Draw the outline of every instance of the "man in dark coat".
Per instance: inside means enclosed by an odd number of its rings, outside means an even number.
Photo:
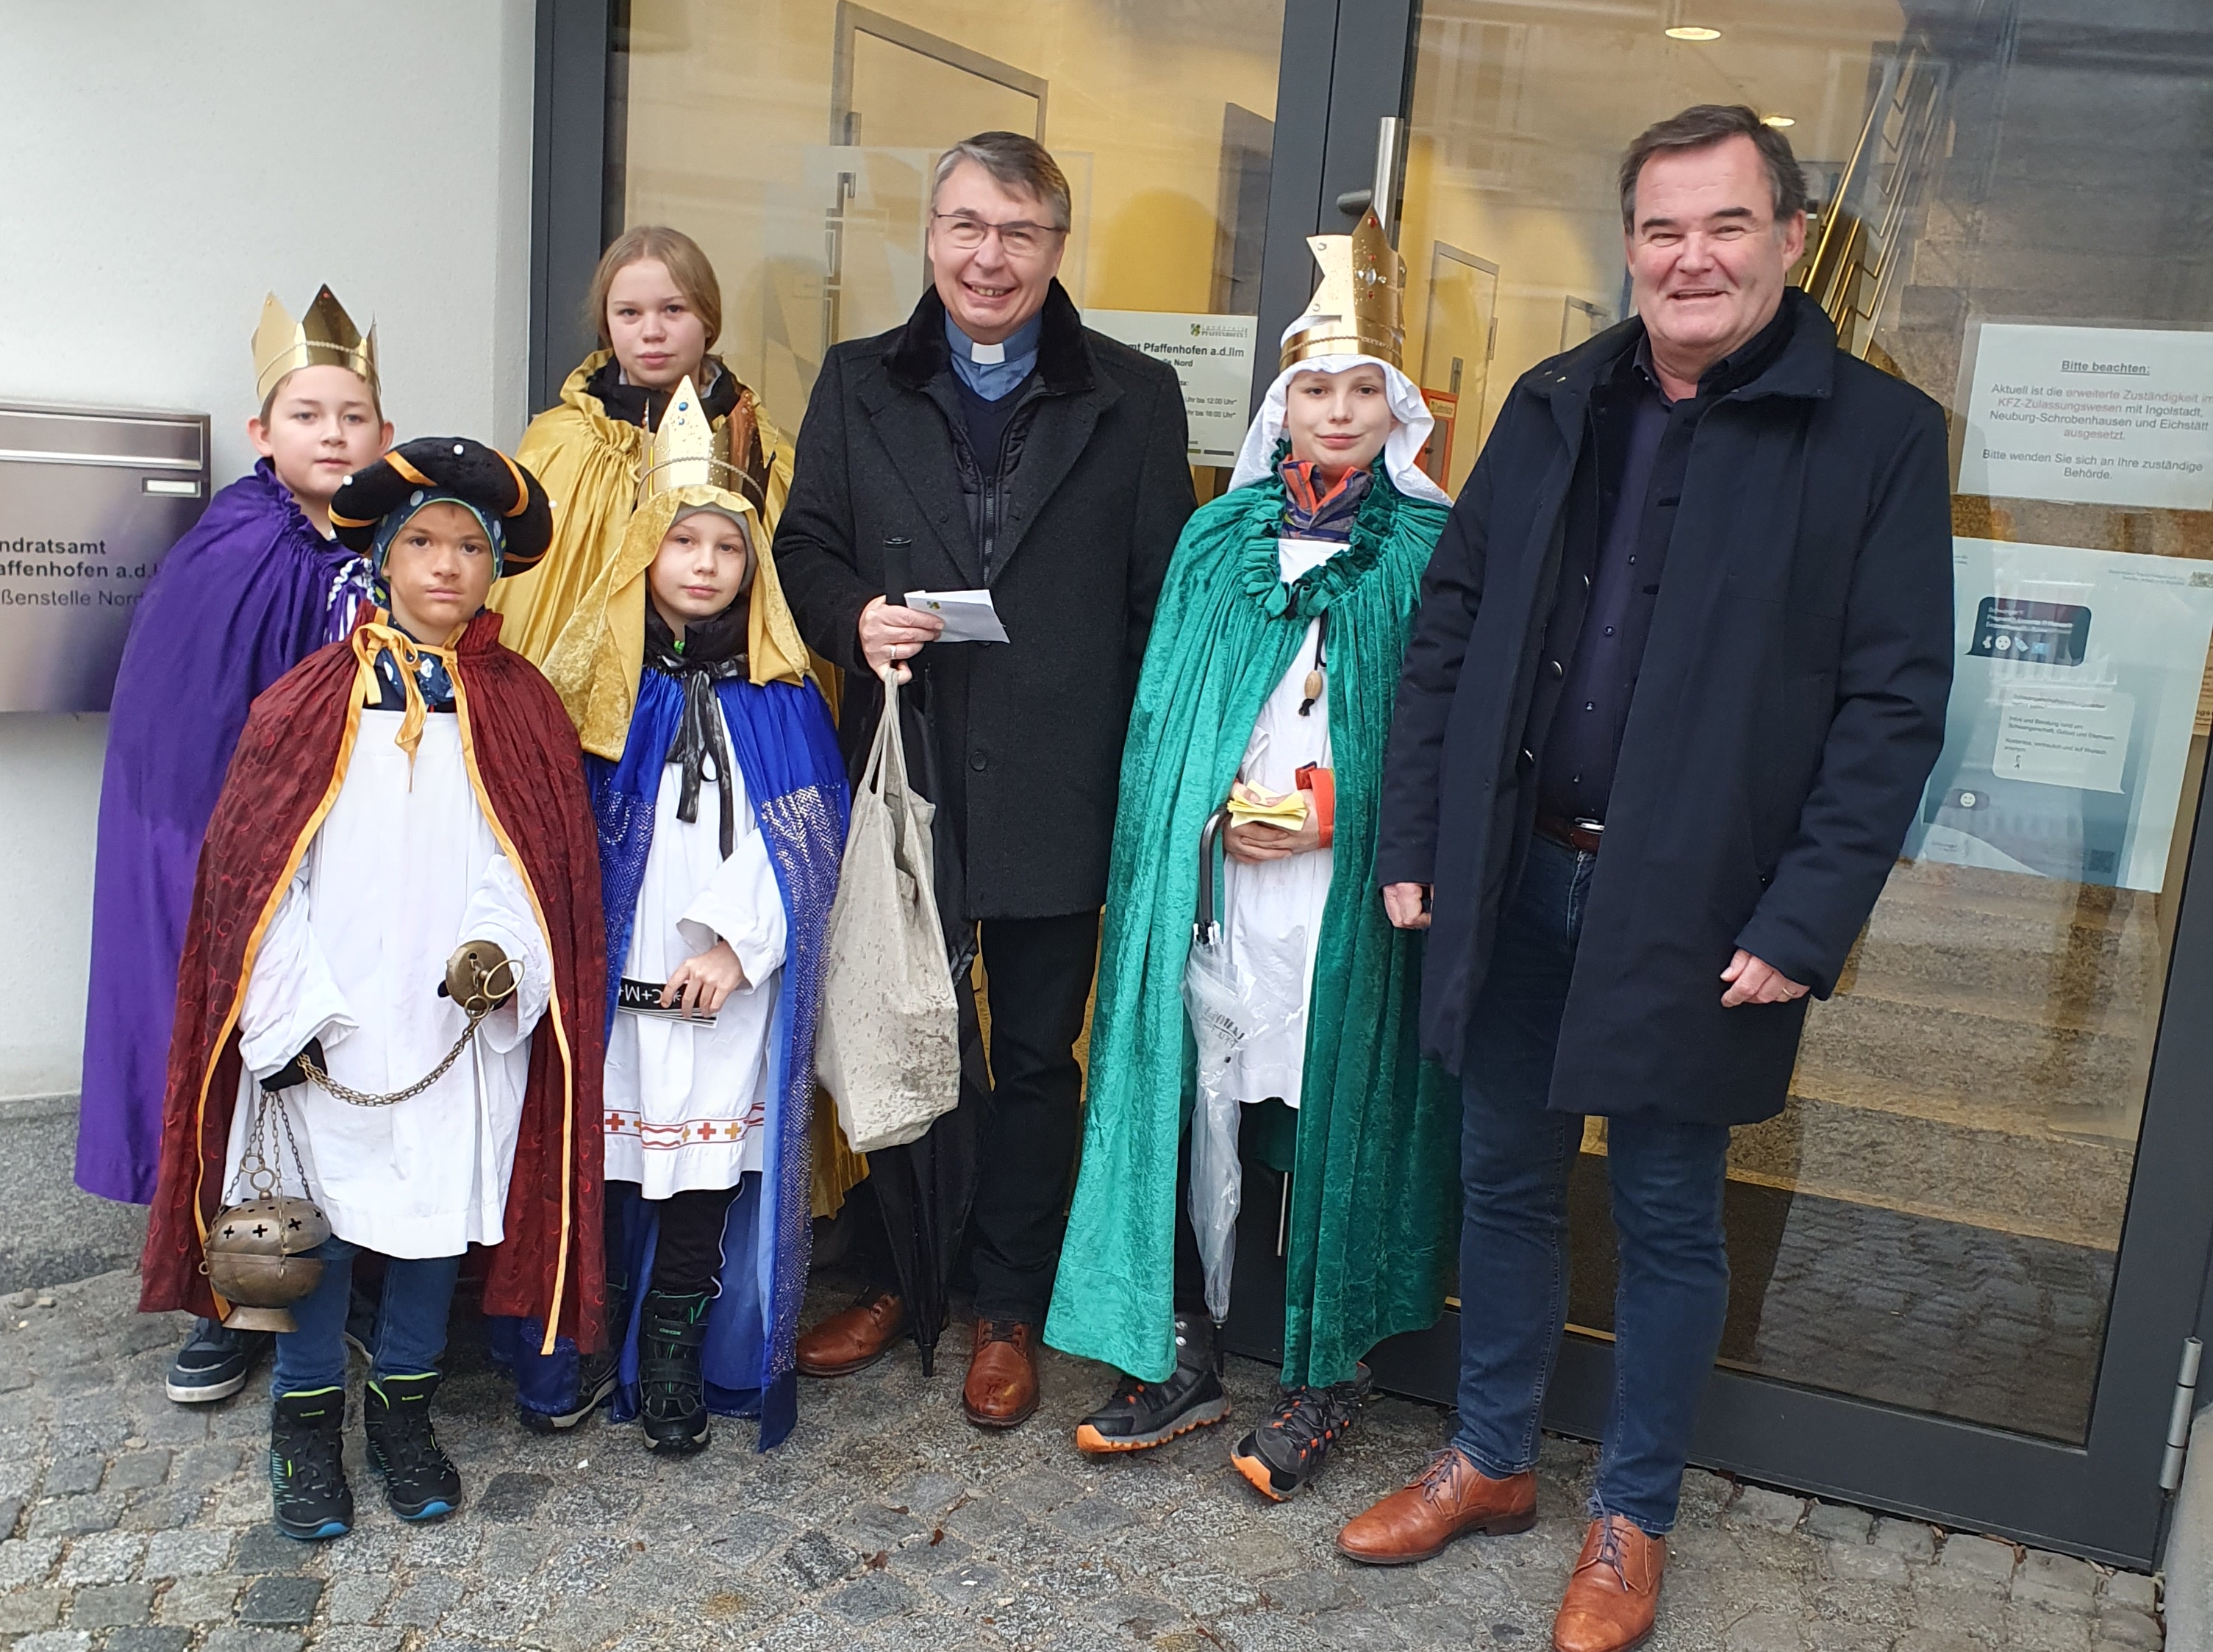
[[[1424,1559],[1463,1533],[1525,1530],[1533,1521],[1539,1415],[1564,1314],[1567,1177],[1588,1114],[1604,1115],[1619,1257],[1614,1406],[1590,1510],[1594,1516],[1554,1630],[1561,1652],[1614,1652],[1649,1633],[1696,1412],[1722,1332],[1728,1281],[1721,1204],[1730,1126],[1770,1119],[1783,1106],[1809,993],[1827,996],[1886,879],[1941,743],[1953,640],[1946,433],[1938,407],[1911,387],[1841,353],[1828,320],[1785,276],[1804,247],[1804,181],[1786,141],[1748,108],[1699,107],[1651,128],[1630,148],[1620,180],[1636,317],[1524,375],[1504,408],[1430,564],[1390,736],[1377,875],[1394,923],[1430,929],[1421,1024],[1424,1051],[1460,1075],[1464,1093],[1460,1379],[1456,1437],[1418,1480],[1346,1525],[1340,1551],[1375,1564]]]
[[[1013,1427],[1036,1408],[1035,1337],[1051,1295],[1076,1149],[1081,1074],[1073,1053],[1092,983],[1128,713],[1166,565],[1193,503],[1181,389],[1172,369],[1084,327],[1056,276],[1071,218],[1066,179],[1040,144],[996,131],[953,147],[937,168],[929,248],[936,283],[900,330],[832,348],[814,387],[774,549],[787,598],[810,647],[850,670],[839,723],[849,752],[868,743],[881,711],[881,669],[920,675],[929,749],[909,755],[936,802],[936,852],[958,857],[966,909],[943,913],[948,928],[976,923],[988,981],[993,1088],[972,1216],[978,1321],[963,1408],[979,1426]],[[802,1373],[841,1375],[878,1358],[905,1326],[905,1308],[887,1287],[802,1335],[796,1356]],[[903,589],[989,589],[1008,643],[938,643],[939,617],[886,602],[887,543],[893,577]]]

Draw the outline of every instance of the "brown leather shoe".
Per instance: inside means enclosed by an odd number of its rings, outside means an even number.
[[[1535,1525],[1536,1486],[1533,1471],[1496,1480],[1485,1475],[1457,1450],[1448,1448],[1436,1455],[1420,1475],[1344,1526],[1335,1545],[1348,1558],[1373,1566],[1405,1564],[1433,1558],[1454,1539],[1471,1532],[1497,1536],[1525,1532]]]
[[[1592,1521],[1553,1627],[1554,1652],[1624,1652],[1643,1644],[1653,1631],[1667,1554],[1667,1539],[1649,1536],[1624,1516],[1610,1515]]]
[[[1039,1401],[1033,1329],[1027,1323],[980,1319],[975,1324],[973,1351],[963,1392],[963,1408],[968,1420],[980,1427],[1010,1429],[1033,1415]]]
[[[880,1360],[908,1326],[908,1317],[902,1299],[890,1293],[882,1293],[827,1318],[798,1337],[796,1350],[796,1367],[802,1375],[824,1378],[841,1376],[857,1372]]]

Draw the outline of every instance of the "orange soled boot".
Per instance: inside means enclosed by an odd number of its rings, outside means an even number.
[[[1648,1535],[1624,1516],[1610,1515],[1592,1521],[1553,1628],[1554,1652],[1625,1652],[1643,1643],[1652,1633],[1667,1557],[1667,1540]]]
[[[1448,1448],[1436,1455],[1420,1475],[1346,1524],[1336,1539],[1338,1551],[1350,1559],[1372,1565],[1405,1564],[1432,1558],[1458,1537],[1473,1532],[1493,1536],[1527,1532],[1535,1524],[1536,1490],[1533,1472],[1525,1472],[1497,1480],[1484,1474],[1460,1451]]]

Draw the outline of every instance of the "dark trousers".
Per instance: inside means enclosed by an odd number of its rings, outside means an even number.
[[[1487,1474],[1502,1478],[1535,1465],[1543,1399],[1564,1325],[1569,1273],[1567,1189],[1585,1120],[1546,1107],[1558,1036],[1594,858],[1539,838],[1501,920],[1495,951],[1470,1027],[1465,1056],[1458,1448]],[[1607,1119],[1607,1167],[1620,1261],[1614,1323],[1614,1392],[1591,1504],[1592,1513],[1619,1513],[1655,1536],[1672,1528],[1697,1411],[1718,1348],[1728,1301],[1728,1269],[1722,1222],[1728,1126],[1669,1122],[1634,1113],[1636,1097],[1622,1097],[1623,1113]]]
[[[687,1190],[658,1202],[659,1227],[652,1271],[651,1289],[669,1294],[689,1296],[716,1290],[723,1260],[722,1246],[729,1210],[738,1189]]]
[[[981,949],[987,981],[992,1095],[978,1157],[978,1183],[971,1216],[976,1313],[981,1317],[1041,1325],[1049,1301],[1064,1228],[1079,1137],[1082,1074],[1074,1053],[1095,971],[1100,914],[1092,911],[1049,918],[987,920],[980,924]]]

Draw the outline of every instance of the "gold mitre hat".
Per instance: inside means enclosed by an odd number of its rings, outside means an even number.
[[[758,481],[730,460],[728,426],[717,430],[702,403],[690,376],[685,377],[671,394],[660,424],[643,457],[637,503],[641,507],[657,496],[689,487],[711,487],[738,497],[759,513],[763,503]]]
[[[1375,357],[1396,368],[1402,366],[1403,340],[1402,300],[1405,285],[1405,265],[1371,208],[1349,235],[1311,235],[1308,241],[1321,271],[1321,280],[1305,313],[1293,325],[1282,348],[1280,367],[1287,369],[1301,361],[1325,355],[1362,354]]]
[[[273,292],[268,295],[253,341],[257,399],[265,400],[285,375],[310,365],[340,365],[361,377],[380,398],[375,327],[364,338],[326,284],[320,288],[302,318],[296,323]]]

